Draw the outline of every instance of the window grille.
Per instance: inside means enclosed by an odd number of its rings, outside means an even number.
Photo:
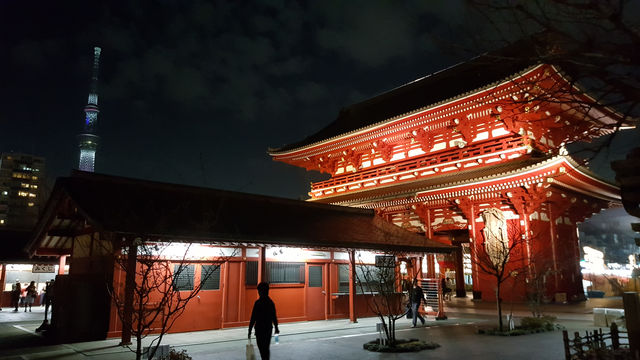
[[[310,265],[309,268],[309,281],[308,286],[311,287],[322,287],[323,280],[322,267],[321,265]]]
[[[245,281],[245,285],[257,285],[258,273],[258,261],[247,261],[246,264]]]
[[[202,265],[201,270],[201,290],[220,290],[220,264],[217,265]]]
[[[276,284],[280,283],[287,284],[305,284],[305,263],[273,262],[266,262],[266,269],[268,280],[271,284]]]
[[[339,264],[338,267],[338,292],[341,293],[349,293],[349,265],[347,264]]]
[[[356,265],[356,293],[368,293],[384,291],[385,292],[394,292],[395,276],[395,272],[393,268],[381,268],[374,265]]]
[[[173,280],[173,285],[176,291],[188,291],[193,290],[194,284],[195,265],[174,265]]]

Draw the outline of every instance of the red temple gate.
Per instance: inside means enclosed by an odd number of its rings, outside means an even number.
[[[342,110],[336,121],[302,141],[269,151],[274,160],[330,174],[331,179],[311,184],[310,201],[371,209],[389,222],[459,248],[453,255],[441,258],[441,268],[455,265],[456,294],[464,297],[463,254],[468,247],[471,261],[474,296],[494,300],[495,282],[479,269],[479,257],[496,227],[485,222],[482,216],[493,212],[505,217],[503,222],[514,228],[522,248],[518,259],[509,261],[510,280],[505,285],[504,299],[524,300],[532,280],[543,281],[544,297],[560,301],[584,299],[579,262],[580,254],[577,224],[597,212],[619,201],[618,188],[600,179],[568,154],[565,145],[574,141],[587,140],[610,133],[620,119],[611,109],[587,107],[583,105],[590,98],[575,87],[556,66],[500,61],[482,56],[470,61],[418,80]],[[516,237],[507,236],[512,244]],[[518,49],[501,50],[508,53]]]

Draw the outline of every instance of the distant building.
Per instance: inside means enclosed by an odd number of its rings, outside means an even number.
[[[34,226],[37,221],[39,212],[43,205],[42,186],[44,182],[45,159],[34,155],[14,153],[4,153],[0,155],[0,227],[5,228],[30,228]]]

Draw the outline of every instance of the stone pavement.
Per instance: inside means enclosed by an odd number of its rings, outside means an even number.
[[[286,323],[281,324],[280,344],[271,346],[273,359],[420,359],[427,357],[434,359],[459,359],[464,357],[474,359],[564,359],[561,332],[554,332],[515,337],[504,337],[477,335],[477,327],[491,327],[496,321],[495,303],[474,302],[469,299],[454,299],[446,303],[449,319],[438,322],[430,316],[426,327],[411,328],[408,320],[402,319],[397,322],[397,337],[402,338],[417,338],[438,343],[442,346],[435,350],[427,350],[417,353],[391,354],[372,353],[362,349],[362,343],[378,338],[374,326],[379,320],[375,318],[363,318],[354,324],[342,319],[338,320]],[[64,360],[87,359],[105,360],[118,359],[133,359],[134,355],[125,348],[119,347],[117,339],[60,345],[48,345],[33,330],[42,323],[43,309],[33,313],[12,313],[6,307],[0,314],[0,359],[60,359]],[[195,359],[244,359],[247,328],[237,328],[166,335],[163,342],[178,350],[185,349]],[[593,328],[592,307],[622,307],[621,299],[608,299],[593,299],[581,304],[565,305],[547,305],[544,313],[556,315],[559,322],[571,331],[581,331]],[[512,305],[515,318],[529,315],[525,305]],[[16,340],[16,336],[31,340],[33,345],[25,347],[25,342]],[[16,346],[8,346],[6,339],[13,340]],[[505,313],[509,311],[510,304],[504,304]]]

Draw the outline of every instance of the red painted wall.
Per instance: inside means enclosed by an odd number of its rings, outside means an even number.
[[[221,275],[220,290],[201,290],[198,297],[191,300],[182,316],[177,319],[170,332],[180,332],[206,330],[240,326],[248,326],[254,302],[258,297],[255,285],[246,285],[244,276],[245,262],[235,259],[224,264],[221,269]],[[306,308],[307,284],[272,284],[270,290],[270,296],[275,303],[279,322],[302,321],[308,320],[308,313],[312,310]],[[325,298],[328,303],[322,302],[318,305],[328,310],[327,318],[349,318],[348,295],[330,296],[337,291],[338,275],[337,264],[327,261],[325,267],[323,288],[331,292]],[[375,316],[367,304],[370,299],[370,295],[356,295],[356,313],[358,317]],[[122,327],[114,304],[112,304],[110,316],[108,337],[120,337]],[[124,290],[125,274],[116,264],[114,272],[114,288]],[[199,281],[200,272],[199,268],[201,264],[196,263],[195,282]],[[323,264],[323,262],[314,261],[314,264]]]

